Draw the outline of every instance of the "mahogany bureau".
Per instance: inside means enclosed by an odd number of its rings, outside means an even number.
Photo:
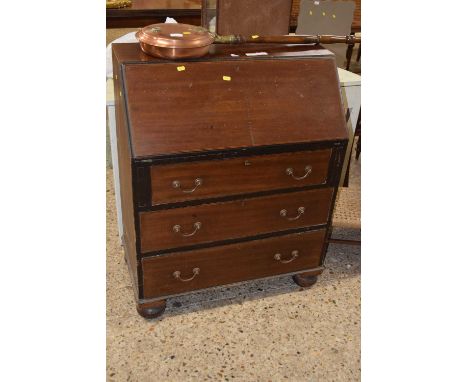
[[[138,312],[148,319],[162,314],[168,297],[211,287],[288,274],[301,286],[311,286],[322,271],[334,202],[348,137],[340,96],[339,84],[334,56],[319,46],[256,45],[244,46],[213,45],[208,55],[203,58],[183,61],[167,61],[146,56],[136,44],[113,44],[113,56],[120,186],[125,256],[134,283]],[[267,52],[260,56],[245,56],[250,52]]]

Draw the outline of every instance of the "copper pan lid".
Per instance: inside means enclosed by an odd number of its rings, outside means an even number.
[[[177,48],[194,48],[206,46],[212,44],[214,40],[214,36],[205,29],[201,27],[186,24],[172,23],[160,23],[158,24],[153,24],[140,29],[136,34],[137,39],[141,42],[158,47]]]

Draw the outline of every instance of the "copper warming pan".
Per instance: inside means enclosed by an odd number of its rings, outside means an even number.
[[[315,44],[322,43],[326,44],[337,43],[342,43],[351,44],[360,43],[360,38],[353,35],[344,36],[324,35],[319,35],[307,36],[303,35],[293,36],[259,36],[255,35],[246,37],[238,35],[219,36],[211,33],[203,27],[182,24],[161,23],[147,26],[139,30],[136,34],[136,36],[140,43],[141,49],[146,53],[152,56],[167,59],[177,59],[196,58],[201,57],[208,53],[210,45],[214,43],[232,44],[247,43],[270,43],[293,44]]]

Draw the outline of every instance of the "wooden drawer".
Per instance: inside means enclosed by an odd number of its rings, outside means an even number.
[[[154,205],[196,199],[254,192],[276,189],[298,187],[322,184],[326,182],[331,153],[331,149],[313,151],[306,151],[228,159],[211,161],[204,161],[152,166],[151,171],[152,203]]]
[[[140,224],[141,252],[148,252],[234,238],[253,236],[260,234],[310,226],[327,223],[333,192],[332,188],[319,189],[232,201],[180,208],[140,213]]]
[[[322,248],[325,236],[325,229],[236,244],[227,245],[193,251],[146,258],[142,259],[144,298],[152,298],[166,296],[219,285],[227,284],[298,271],[308,270],[319,266]]]

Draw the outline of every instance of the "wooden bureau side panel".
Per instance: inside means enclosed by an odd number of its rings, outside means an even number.
[[[176,294],[209,287],[304,270],[318,267],[326,230],[322,230],[296,234],[244,243],[227,245],[188,252],[176,253],[169,255],[146,258],[142,259],[144,298],[153,298]],[[198,267],[201,272],[190,281],[184,282],[176,279],[173,275],[175,271],[179,271],[182,278],[187,279],[193,276],[193,269]],[[274,258],[275,254],[279,253],[283,261],[290,261],[292,251],[298,251],[298,257],[289,263],[282,263]]]
[[[155,166],[151,166],[152,205],[204,198],[245,193],[274,189],[301,187],[326,183],[329,163],[332,149],[325,150],[309,151],[256,156],[221,160],[181,163]],[[302,177],[307,174],[306,166],[312,167],[310,174],[303,179],[297,180],[285,172],[287,168],[293,169],[295,177]],[[197,178],[202,179],[202,184],[192,192],[188,193],[183,191],[193,189]],[[173,188],[173,181],[179,181],[180,188]]]
[[[120,71],[120,66],[113,51],[113,64],[115,101],[117,140],[121,201],[122,205],[123,243],[126,254],[127,261],[131,270],[135,288],[138,289],[138,270],[136,243],[135,220],[134,212],[132,180],[132,157],[130,147],[129,136],[126,122],[123,99],[121,91],[121,82],[119,81]]]
[[[141,253],[165,249],[182,247],[197,244],[241,237],[255,236],[260,234],[316,225],[327,223],[333,191],[332,187],[320,189],[218,203],[207,204],[196,206],[140,213]],[[201,222],[201,228],[191,236],[185,237],[181,234],[189,234],[193,231],[195,222]],[[305,207],[305,212],[297,220],[287,220],[298,216],[298,207]],[[287,218],[279,214],[282,209],[287,209]],[[181,232],[177,233],[172,228],[178,224],[181,228]]]

